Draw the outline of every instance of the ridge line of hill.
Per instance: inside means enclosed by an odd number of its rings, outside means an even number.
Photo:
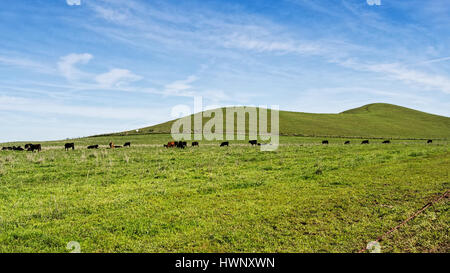
[[[280,131],[280,135],[293,136],[318,137],[366,138],[381,139],[381,138],[394,139],[446,139],[450,138],[450,118],[448,117],[431,114],[408,108],[391,104],[383,103],[373,103],[356,108],[347,110],[337,114],[319,114],[299,112],[279,111]],[[166,134],[171,132],[172,123],[176,120],[173,120],[163,123],[151,126],[123,132],[108,134],[96,135],[99,136],[106,136],[152,134]],[[210,118],[203,117],[203,126]],[[270,131],[270,111],[269,109],[268,118],[269,122],[268,126]],[[246,125],[248,125],[248,116],[246,119]],[[225,108],[218,108],[223,111]],[[223,128],[226,129],[225,122]],[[218,109],[208,110],[213,111]]]

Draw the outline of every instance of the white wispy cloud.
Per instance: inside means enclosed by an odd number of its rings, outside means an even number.
[[[45,64],[21,57],[17,57],[1,56],[0,54],[0,63],[5,65],[18,67],[27,69],[35,71],[35,72],[51,74],[56,72],[56,70],[52,67]]]
[[[84,73],[75,67],[75,65],[80,64],[87,64],[93,57],[92,55],[88,53],[78,54],[74,53],[71,53],[71,54],[61,57],[59,62],[58,63],[58,68],[62,75],[68,79],[71,80],[77,79],[84,75],[86,74]]]
[[[226,101],[230,101],[231,97],[222,90],[218,89],[210,89],[202,90],[193,86],[193,83],[199,80],[198,76],[194,75],[189,75],[186,79],[174,81],[165,85],[163,89],[155,89],[147,88],[142,90],[138,89],[142,92],[157,94],[165,96],[186,97],[194,98],[195,97],[202,97],[206,101],[216,103],[220,103]]]
[[[301,42],[281,41],[277,39],[271,40],[273,36],[268,39],[264,39],[252,38],[245,35],[238,34],[234,34],[229,37],[224,43],[224,47],[234,48],[238,48],[257,51],[258,52],[278,52],[287,53],[310,54],[320,54],[323,50],[321,45],[317,43],[309,42]]]
[[[67,5],[71,6],[76,5],[78,6],[81,5],[81,0],[66,0]]]
[[[379,73],[392,80],[399,80],[405,83],[423,87],[430,90],[437,90],[446,93],[450,93],[450,79],[446,76],[426,73],[419,70],[411,69],[400,63],[390,63],[368,64],[356,59],[350,60],[345,58],[346,52],[350,49],[357,51],[364,51],[365,49],[352,44],[348,44],[342,43],[342,46],[331,44],[325,45],[318,42],[307,42],[305,43],[299,42],[272,40],[264,40],[254,39],[240,35],[235,35],[225,44],[229,47],[233,47],[256,51],[257,52],[278,52],[291,54],[315,56],[322,56],[326,61],[359,71],[367,71]],[[423,63],[432,63],[450,60],[450,57],[431,60]]]
[[[371,6],[375,5],[380,6],[381,4],[381,0],[366,0],[367,4]]]
[[[60,72],[65,78],[73,82],[73,88],[80,90],[92,89],[119,88],[126,87],[128,84],[142,79],[143,78],[127,69],[117,68],[112,68],[107,72],[99,74],[87,73],[75,66],[79,64],[87,64],[93,57],[93,55],[86,53],[81,54],[71,53],[71,54],[61,57],[57,65]]]
[[[405,82],[410,84],[423,86],[423,87],[428,89],[437,90],[445,93],[450,94],[450,80],[447,76],[429,74],[424,72],[408,68],[401,64],[397,63],[393,63],[391,64],[382,64],[368,65],[367,69],[374,72],[383,73],[386,77],[391,78]]]
[[[110,8],[94,4],[91,4],[91,6],[97,14],[100,17],[108,21],[121,24],[130,24],[130,22],[131,18],[126,14],[122,11],[117,10]]]
[[[33,99],[14,96],[0,96],[0,111],[11,111],[26,112],[44,114],[49,114],[68,115],[80,117],[110,119],[125,120],[142,119],[156,114],[155,109],[131,107],[115,107],[93,106],[71,105],[44,99]]]
[[[445,75],[432,74],[416,69],[411,68],[405,64],[399,63],[374,63],[368,64],[356,59],[343,59],[341,60],[334,60],[333,62],[339,65],[356,71],[376,73],[375,76],[382,76],[384,79],[401,81],[403,83],[409,84],[413,87],[418,88],[423,88],[427,90],[432,90],[450,94],[450,78]]]
[[[95,79],[98,84],[102,87],[114,87],[112,86],[119,87],[128,84],[128,83],[140,80],[142,77],[133,73],[130,71],[126,69],[120,69],[117,68],[113,69],[109,70],[111,71],[96,76]]]
[[[168,84],[165,87],[164,93],[167,95],[189,96],[194,96],[194,92],[191,91],[192,85],[190,84],[194,82],[198,79],[196,76],[192,75],[186,79],[182,80],[178,80]]]
[[[432,59],[422,62],[418,63],[419,65],[422,64],[428,64],[437,63],[441,62],[448,61],[450,60],[450,57],[444,57],[442,58],[438,58]]]

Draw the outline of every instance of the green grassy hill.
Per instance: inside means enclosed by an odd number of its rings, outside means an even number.
[[[405,138],[410,139],[431,138],[448,139],[450,136],[450,118],[426,113],[407,108],[389,104],[379,103],[362,106],[359,108],[353,109],[337,114],[320,114],[280,111],[280,135],[303,136],[357,137],[378,138]],[[114,134],[115,135],[147,134],[152,133],[170,133],[171,127],[174,121],[170,121],[164,123],[131,131]],[[211,118],[203,118],[204,123]]]

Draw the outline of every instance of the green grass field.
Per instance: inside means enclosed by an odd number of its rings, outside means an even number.
[[[199,148],[177,149],[165,149],[161,145],[171,139],[168,134],[148,135],[106,136],[74,140],[77,146],[77,150],[65,152],[62,145],[65,141],[43,143],[43,151],[39,153],[0,151],[0,252],[70,252],[65,247],[69,241],[80,242],[81,252],[355,252],[402,221],[438,195],[449,189],[450,152],[447,139],[439,140],[428,146],[423,140],[395,140],[389,145],[380,144],[381,140],[371,140],[371,145],[360,145],[360,139],[351,139],[352,145],[343,145],[344,138],[329,138],[330,145],[320,145],[322,138],[304,137],[281,137],[281,147],[276,152],[264,152],[243,142],[232,142],[230,147],[221,148],[215,143],[201,142]],[[383,252],[449,252],[449,202],[445,200],[433,206],[381,243]],[[104,148],[111,141],[120,145],[127,141],[132,141],[132,148],[111,150]],[[86,150],[85,145],[100,144],[105,146],[98,150]]]

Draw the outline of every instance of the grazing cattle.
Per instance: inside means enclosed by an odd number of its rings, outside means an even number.
[[[41,150],[41,144],[30,144],[28,147],[27,151],[31,151],[32,152],[36,151],[40,152]]]
[[[345,144],[350,144],[350,141],[344,141],[346,142],[343,144],[347,145]]]
[[[184,146],[182,142],[179,142],[177,146],[175,147],[182,149],[186,148],[185,144]]]
[[[86,148],[88,149],[98,149],[99,147],[99,145],[91,145]]]
[[[427,140],[427,144],[433,143],[432,142],[432,140]]]
[[[28,149],[34,144],[28,143],[30,144],[25,144],[24,148],[25,146],[25,149]]]
[[[220,147],[224,147],[225,146],[229,147],[229,142],[228,141],[226,142],[222,142],[220,145]]]
[[[127,142],[122,146],[125,147],[131,147],[131,142]]]
[[[369,144],[369,140],[364,140],[360,143],[363,144]]]
[[[386,140],[381,143],[385,144],[390,144],[391,143],[390,140]]]
[[[73,143],[67,143],[63,146],[65,146],[65,149],[66,151],[70,149],[74,150],[75,148],[75,144]]]
[[[197,146],[199,146],[199,142],[192,142],[192,147]]]
[[[324,140],[323,139],[322,144],[329,144],[329,141],[328,140]]]
[[[165,147],[168,148],[176,147],[176,143],[179,143],[177,142],[168,142],[166,146],[165,144]]]
[[[253,146],[258,144],[257,141],[258,140],[250,140],[249,143]]]
[[[179,148],[183,149],[187,146],[187,142],[181,141],[177,142],[176,143],[176,147]]]
[[[111,149],[118,148],[122,148],[122,146],[117,146],[113,144],[115,143],[111,142],[110,141],[109,146]]]
[[[23,151],[24,149],[22,147],[18,146],[19,147],[13,146],[11,147],[3,147],[2,150],[10,150],[19,151]]]

